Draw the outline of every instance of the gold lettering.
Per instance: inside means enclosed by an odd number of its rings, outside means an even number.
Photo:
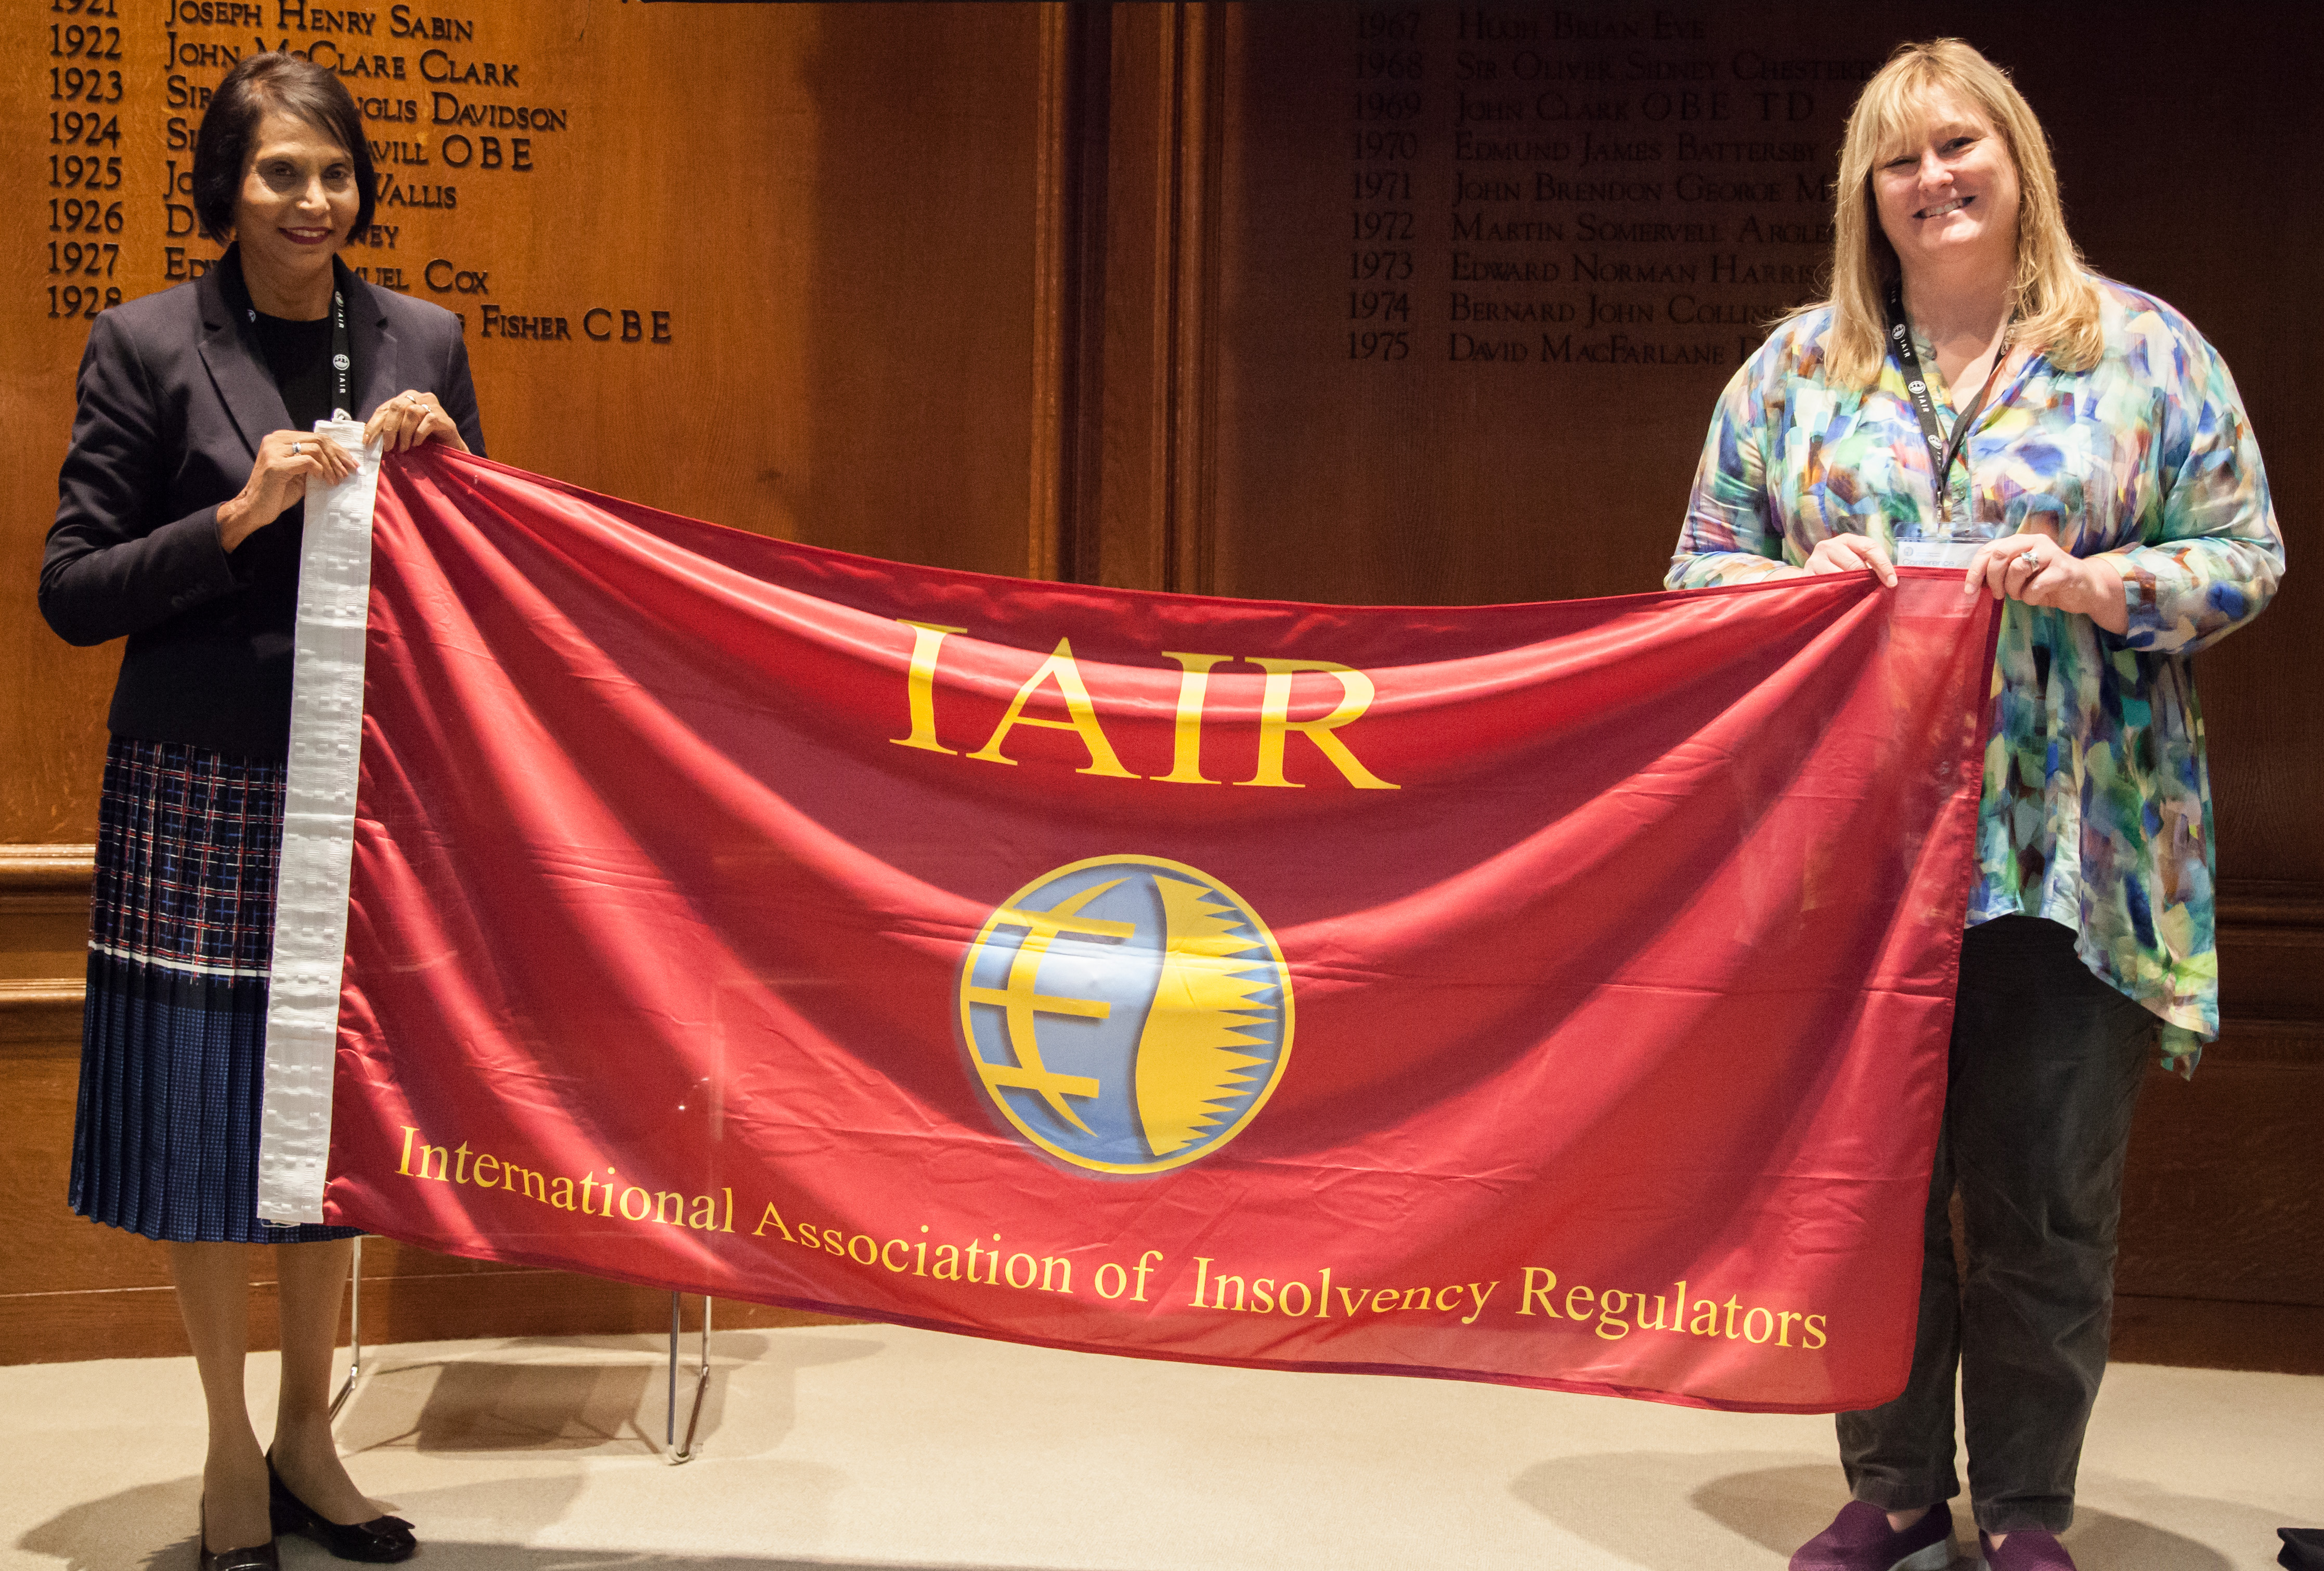
[[[933,683],[943,640],[947,633],[965,632],[963,628],[918,623],[898,619],[915,630],[915,641],[908,674],[908,702],[911,733],[904,739],[890,739],[892,744],[949,754],[956,751],[942,745],[936,737],[933,696]]]
[[[933,1279],[956,1281],[961,1280],[959,1248],[947,1243],[937,1246],[936,1263],[928,1273]]]
[[[576,1210],[572,1178],[559,1175],[551,1183],[547,1203],[555,1207],[570,1211]]]
[[[1542,1312],[1552,1317],[1563,1317],[1549,1298],[1557,1287],[1557,1277],[1553,1270],[1529,1266],[1525,1268],[1525,1276],[1518,1314],[1530,1316],[1535,1313],[1534,1304],[1538,1298]],[[1536,1286],[1536,1275],[1544,1280],[1542,1285]]]
[[[1182,672],[1175,719],[1172,768],[1167,774],[1151,778],[1169,783],[1223,783],[1204,777],[1200,770],[1200,745],[1202,716],[1209,672],[1213,666],[1234,659],[1231,656],[1165,651],[1164,656],[1179,663]]]
[[[1299,787],[1305,783],[1287,781],[1283,771],[1287,737],[1294,732],[1305,735],[1356,789],[1391,790],[1400,788],[1372,774],[1332,732],[1361,717],[1376,695],[1376,687],[1365,673],[1332,661],[1252,657],[1249,661],[1268,672],[1262,698],[1258,756],[1253,778],[1235,783],[1247,786]],[[1328,715],[1314,720],[1292,721],[1288,716],[1294,676],[1304,671],[1332,675],[1342,688],[1342,700]]]
[[[986,744],[968,757],[1013,766],[1017,761],[1004,757],[999,750],[1011,727],[1021,725],[1077,733],[1092,762],[1074,772],[1124,779],[1140,778],[1123,767],[1098,722],[1092,699],[1071,652],[1069,640],[1061,637],[1054,652],[1020,688]],[[1066,706],[1067,718],[1057,720],[1023,714],[1028,702],[1043,682],[1053,679]]]
[[[717,1231],[717,1209],[715,1198],[707,1195],[696,1197],[686,1224],[693,1229]]]
[[[753,1236],[761,1236],[770,1221],[775,1225],[787,1242],[798,1243],[798,1239],[792,1234],[781,1217],[776,1206],[770,1201],[758,1225],[754,1230]],[[811,1241],[807,1247],[816,1247]]]

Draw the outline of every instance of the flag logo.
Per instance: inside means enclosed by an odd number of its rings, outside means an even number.
[[[1273,936],[1250,906],[1215,878],[1176,861],[1118,855],[1068,864],[1028,884],[992,912],[969,949],[959,984],[961,1032],[985,1094],[1014,1129],[1041,1150],[1079,1168],[1140,1175],[1176,1169],[1215,1152],[1246,1129],[1277,1085],[1291,1049],[1294,1010],[1288,972]]]

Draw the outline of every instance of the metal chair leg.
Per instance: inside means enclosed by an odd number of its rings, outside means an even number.
[[[350,1362],[345,1382],[329,1405],[326,1421],[334,1420],[352,1393],[361,1372],[362,1349],[360,1321],[360,1295],[362,1281],[362,1236],[353,1239],[350,1280]]]
[[[704,1295],[699,1352],[699,1366],[696,1373],[694,1396],[684,1443],[678,1443],[675,1426],[679,1357],[681,1294],[671,1293],[671,1326],[669,1335],[666,1418],[666,1446],[670,1465],[681,1465],[695,1458],[694,1446],[711,1371],[710,1350],[713,1314],[713,1298]]]

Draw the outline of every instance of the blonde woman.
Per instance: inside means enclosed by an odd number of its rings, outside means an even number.
[[[1915,1356],[1905,1392],[1882,1408],[1839,1416],[1840,1456],[1853,1500],[1791,1563],[1795,1571],[1937,1571],[1951,1561],[1957,1376],[1983,1563],[1997,1571],[2072,1566],[2054,1535],[2070,1525],[2082,1437],[2106,1361],[2121,1173],[2133,1106],[2149,1045],[2186,1073],[2218,1025],[2210,803],[2190,657],[2255,616],[2273,596],[2284,559],[2255,440],[2226,365],[2187,319],[2159,300],[2086,271],[2069,236],[2044,133],[2010,79],[1965,42],[1904,45],[1861,93],[1841,151],[1831,299],[1787,319],[1733,379],[1716,410],[1668,582],[1679,588],[1794,575],[1868,571],[1893,586],[1897,564],[1958,567],[1964,592],[2003,600],[1993,716],[1943,1115],[1926,1214]],[[1968,1272],[1956,1272],[1947,1209],[1957,1187],[1965,1208]]]

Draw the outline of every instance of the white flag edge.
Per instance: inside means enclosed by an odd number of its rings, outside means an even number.
[[[310,478],[306,491],[294,658],[290,735],[266,1030],[257,1200],[258,1215],[273,1224],[320,1223],[331,1137],[333,1083],[361,744],[373,519],[381,453],[363,444],[363,427],[353,421],[318,421],[314,429],[358,457],[357,472],[333,486]]]

